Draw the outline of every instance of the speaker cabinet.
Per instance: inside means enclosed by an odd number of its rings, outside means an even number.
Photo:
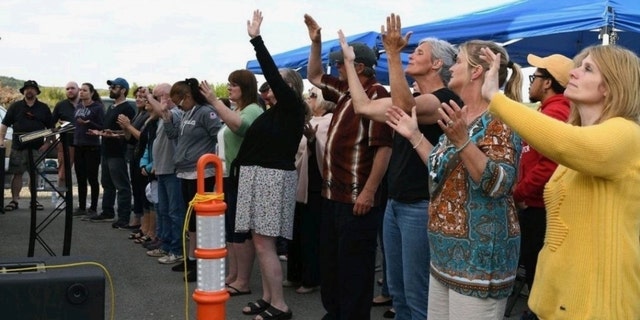
[[[27,320],[40,319],[44,320],[63,319],[67,320],[84,319],[104,319],[105,313],[104,307],[105,299],[105,281],[102,269],[91,265],[60,268],[47,268],[51,266],[83,262],[83,260],[76,257],[48,257],[46,258],[27,258],[12,260],[0,260],[0,318],[4,319]],[[19,272],[13,270],[35,266],[36,270]]]

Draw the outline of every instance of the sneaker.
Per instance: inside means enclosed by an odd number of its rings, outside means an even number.
[[[160,248],[155,248],[157,249],[150,250],[146,252],[147,255],[151,257],[163,257],[168,254],[167,252]]]
[[[94,222],[111,222],[114,220],[114,216],[112,215],[106,215],[103,213],[100,214],[89,219],[89,221]]]
[[[112,228],[116,229],[120,229],[126,226],[128,226],[128,223],[124,221],[120,220],[116,221],[117,222],[112,223]]]
[[[196,269],[197,262],[196,264],[196,261],[198,260],[194,260],[186,259],[186,265],[187,271],[192,271]],[[180,263],[175,265],[171,268],[172,271],[177,272],[184,272],[185,268],[185,263],[183,262]]]
[[[85,216],[87,213],[86,209],[78,208],[75,210],[74,210],[73,214],[74,218],[76,216]]]
[[[159,258],[158,261],[159,263],[164,264],[173,264],[183,260],[183,256],[181,255],[176,255],[172,253],[169,253],[169,254]]]
[[[97,212],[94,210],[88,209],[86,215],[81,218],[81,221],[91,221],[91,219],[99,216]]]

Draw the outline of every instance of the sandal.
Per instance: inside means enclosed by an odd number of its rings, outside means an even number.
[[[41,204],[37,201],[36,200],[35,205],[36,210],[40,211],[43,210],[44,210],[44,208],[42,204]]]
[[[5,211],[11,211],[19,209],[18,202],[11,200],[4,208]]]
[[[262,299],[258,299],[257,301],[248,303],[247,306],[249,309],[248,311],[244,309],[242,311],[243,314],[248,315],[257,315],[261,313],[271,307],[270,303],[267,302]]]
[[[269,308],[258,315],[261,319],[262,320],[287,320],[292,319],[292,313],[290,309],[286,312],[278,309],[272,306],[269,307]],[[254,318],[254,320],[257,320],[257,318]]]
[[[152,241],[151,237],[146,235],[144,235],[140,237],[133,240],[134,243],[141,244],[146,243]]]
[[[129,235],[128,238],[129,239],[133,240],[138,239],[144,236],[144,235],[141,231],[139,232],[134,232]]]

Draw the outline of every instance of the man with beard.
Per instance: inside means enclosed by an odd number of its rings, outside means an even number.
[[[519,169],[519,177],[513,195],[515,202],[519,209],[519,219],[521,230],[521,254],[520,261],[526,271],[526,283],[530,289],[533,284],[538,254],[543,245],[546,227],[546,212],[543,197],[544,187],[557,167],[556,163],[543,156],[523,141],[522,154]],[[554,54],[547,57],[540,57],[530,54],[527,58],[528,63],[536,69],[530,77],[529,98],[530,102],[541,102],[539,111],[549,116],[564,122],[568,119],[570,111],[569,101],[563,94],[569,80],[569,73],[573,66],[573,61],[565,56]]]
[[[71,81],[66,84],[65,89],[66,99],[59,101],[54,108],[52,115],[52,125],[54,128],[59,121],[61,125],[67,122],[73,123],[76,106],[79,101],[79,88],[76,82]],[[61,143],[57,145],[58,168],[58,185],[62,187],[65,186],[65,172],[63,152],[62,144]],[[73,137],[73,132],[69,132],[61,134],[61,139],[65,139],[69,152],[70,169],[72,167],[74,158]]]
[[[313,85],[328,93],[324,98],[337,104],[328,130],[323,169],[322,202],[322,217],[320,225],[320,235],[319,253],[322,303],[327,313],[322,319],[370,319],[370,310],[372,302],[377,236],[385,206],[386,192],[385,174],[391,153],[392,135],[390,128],[383,123],[371,121],[355,114],[342,51],[335,51],[329,55],[339,73],[339,78],[324,73],[321,58],[321,28],[311,16],[305,14],[305,21],[311,42],[311,47],[307,71],[308,79]],[[377,63],[377,57],[374,51],[362,43],[353,43],[357,76],[369,99],[378,99],[390,96],[387,90],[376,80],[374,67]]]
[[[24,99],[11,104],[0,126],[0,147],[4,147],[4,141],[8,126],[13,126],[13,141],[10,156],[8,172],[13,174],[11,185],[12,200],[4,207],[5,211],[12,211],[18,209],[19,195],[23,185],[22,180],[23,174],[28,168],[28,150],[32,149],[34,158],[36,158],[49,147],[49,141],[45,142],[43,138],[37,139],[24,143],[20,142],[19,137],[24,134],[49,128],[51,128],[52,120],[52,115],[48,105],[38,100],[37,95],[41,92],[36,81],[28,79],[20,89],[20,93],[24,95]],[[43,206],[36,201],[36,209],[42,210]]]
[[[98,215],[90,218],[90,222],[110,222],[114,220],[115,214],[114,206],[117,198],[118,219],[112,225],[113,229],[128,226],[132,208],[131,204],[132,194],[126,158],[126,144],[122,130],[117,121],[119,115],[123,114],[131,120],[134,116],[134,110],[126,100],[129,89],[129,83],[122,77],[106,81],[109,86],[109,97],[114,99],[114,104],[106,110],[104,121],[103,131],[92,130],[88,131],[102,136],[102,159],[101,184],[103,189],[102,212]]]

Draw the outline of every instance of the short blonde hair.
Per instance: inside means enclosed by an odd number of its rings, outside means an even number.
[[[596,120],[596,123],[600,123],[611,118],[617,117],[621,117],[635,122],[640,124],[640,60],[636,54],[629,50],[616,45],[598,45],[588,47],[582,50],[574,59],[575,65],[579,66],[586,57],[590,56],[601,72],[603,84],[608,93],[604,98],[604,107],[600,118]],[[572,107],[569,119],[569,123],[576,125],[581,125],[581,120],[579,113],[574,106]]]

